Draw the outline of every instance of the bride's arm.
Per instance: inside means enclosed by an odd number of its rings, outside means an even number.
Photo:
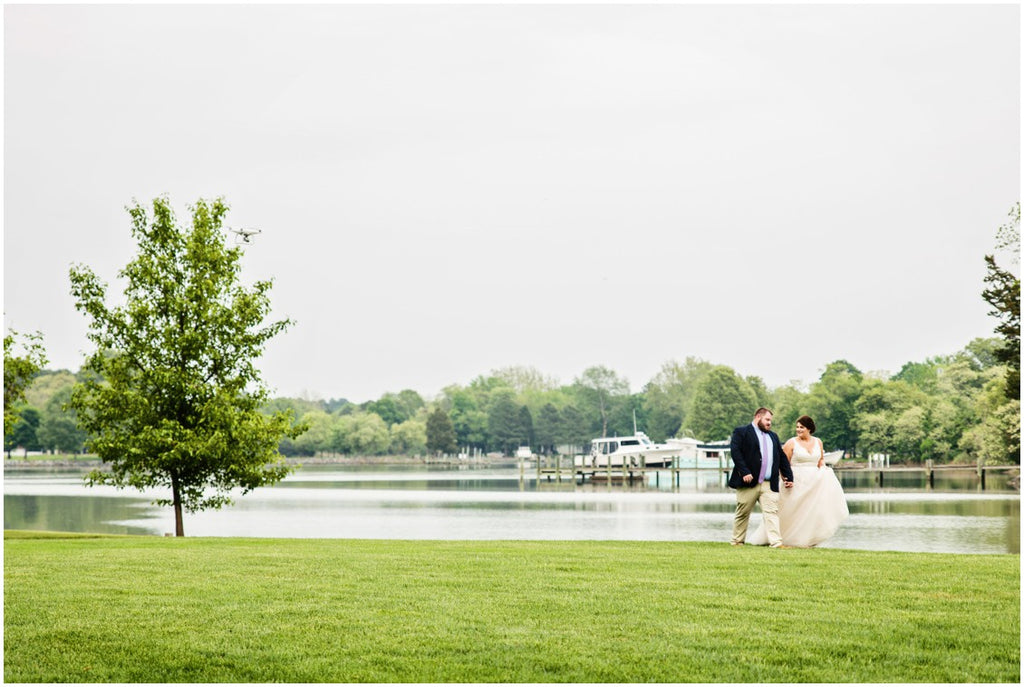
[[[794,438],[790,438],[783,446],[782,448],[788,460],[792,460]]]
[[[824,458],[824,451],[822,439],[818,438],[819,446],[819,460],[816,467],[820,468],[824,467],[825,463]]]

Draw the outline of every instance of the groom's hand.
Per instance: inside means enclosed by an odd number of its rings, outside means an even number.
[[[786,488],[792,488],[793,484],[792,480],[787,480],[783,477],[783,481]]]
[[[747,474],[742,477],[743,482],[748,484],[753,481],[753,477],[751,474]]]

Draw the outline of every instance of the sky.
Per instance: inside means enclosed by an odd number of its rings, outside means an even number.
[[[52,369],[79,369],[90,346],[85,316],[75,310],[68,277],[71,264],[88,265],[119,294],[118,271],[135,255],[126,205],[167,195],[183,223],[196,199],[223,197],[231,208],[226,224],[262,230],[245,249],[243,282],[273,278],[273,315],[296,323],[269,343],[259,365],[273,395],[364,401],[410,388],[430,399],[446,387],[510,366],[530,367],[565,385],[596,364],[613,369],[637,392],[669,362],[695,357],[761,377],[770,387],[815,381],[829,362],[844,358],[865,372],[897,372],[904,363],[955,353],[976,337],[993,336],[994,320],[980,294],[996,231],[1020,196],[1020,9],[1016,4],[470,5],[4,5],[4,330],[41,331]]]

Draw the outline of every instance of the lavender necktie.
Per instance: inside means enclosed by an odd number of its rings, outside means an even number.
[[[758,483],[762,483],[765,479],[766,475],[766,470],[768,463],[768,451],[766,437],[766,433],[760,433],[762,461]]]

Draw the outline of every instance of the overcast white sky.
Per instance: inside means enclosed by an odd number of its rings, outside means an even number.
[[[764,378],[769,386],[815,381],[826,364],[842,357],[866,371],[897,371],[903,363],[954,352],[995,325],[979,295],[995,231],[1020,195],[1020,11],[1018,5],[462,5],[4,6],[4,328],[43,332],[52,368],[78,369],[90,344],[69,292],[68,266],[85,263],[116,287],[116,273],[134,254],[125,204],[167,193],[184,221],[194,199],[224,196],[232,208],[228,224],[263,229],[245,255],[245,281],[273,277],[275,313],[298,322],[269,345],[261,367],[275,394],[368,400],[409,387],[429,396],[502,366],[527,365],[566,384],[592,364],[614,368],[637,392],[666,362],[695,356]]]

